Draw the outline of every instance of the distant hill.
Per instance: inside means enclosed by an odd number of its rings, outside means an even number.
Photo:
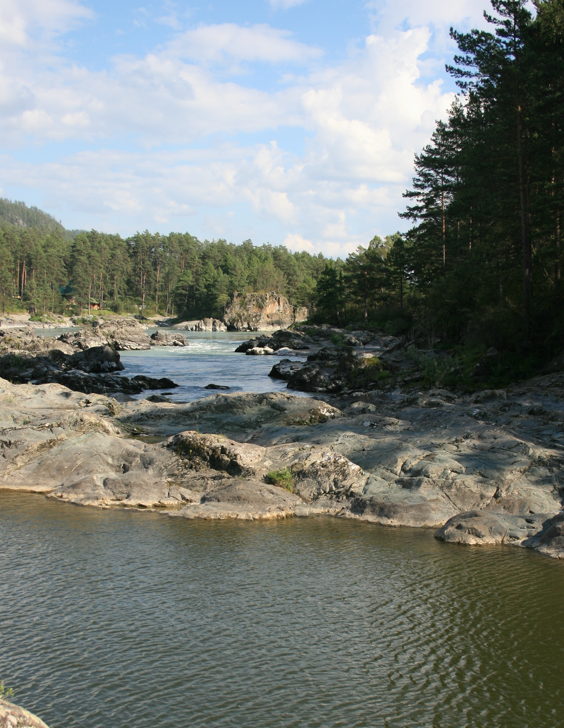
[[[25,202],[17,201],[11,201],[4,198],[0,198],[0,224],[4,222],[19,228],[39,228],[46,229],[50,231],[60,231],[66,239],[74,239],[81,230],[66,230],[62,224],[51,215],[34,206],[28,207]]]

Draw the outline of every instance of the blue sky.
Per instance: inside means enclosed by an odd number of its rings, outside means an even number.
[[[334,256],[345,255],[377,234],[382,236],[404,228],[396,213],[403,208],[402,192],[409,186],[414,153],[422,148],[452,101],[455,88],[443,69],[455,50],[447,34],[451,24],[460,29],[484,25],[482,0],[348,0],[250,0],[191,3],[167,0],[0,0],[0,195],[39,206],[59,218],[67,228],[91,228],[128,235],[138,230],[188,231],[202,239],[223,237],[235,243],[250,238],[257,244],[267,242]]]

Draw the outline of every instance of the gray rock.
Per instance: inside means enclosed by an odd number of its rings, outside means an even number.
[[[173,515],[190,519],[200,519],[221,520],[228,519],[251,520],[261,520],[285,517],[294,514],[296,508],[301,502],[299,497],[280,488],[256,480],[246,479],[236,481],[210,491],[203,496],[200,502],[189,505]]]
[[[553,558],[564,559],[564,512],[562,512],[552,518],[545,521],[541,531],[522,542],[522,545],[536,550],[541,554],[549,556]]]
[[[542,530],[544,522],[550,517],[546,514],[513,515],[482,510],[483,511],[471,511],[458,514],[450,519],[436,532],[435,537],[445,542],[472,545],[498,544],[505,543],[520,543],[530,538]]]
[[[0,728],[48,728],[45,723],[36,716],[21,707],[4,700],[0,698]]]
[[[282,393],[254,394],[218,394],[187,404],[141,400],[120,403],[108,396],[78,394],[56,384],[33,386],[0,381],[0,487],[44,492],[59,500],[101,507],[157,508],[189,518],[266,518],[324,513],[380,524],[439,528],[438,539],[464,544],[500,543],[526,546],[559,558],[563,552],[564,458],[564,375],[550,374],[508,389],[506,398],[488,397],[478,406],[465,396],[453,397],[443,390],[407,396],[399,391],[366,393],[344,400],[344,411],[321,400]],[[281,482],[294,492],[275,486]]]
[[[145,350],[150,349],[151,341],[144,328],[135,318],[116,318],[114,319],[98,319],[93,321],[92,327],[82,329],[73,333],[65,333],[58,337],[58,341],[68,344],[74,348],[83,350],[98,346],[108,345],[117,350]]]
[[[124,367],[120,360],[119,352],[111,346],[104,345],[77,352],[62,362],[65,369],[77,369],[87,373],[109,373],[123,370]]]
[[[206,318],[199,320],[187,321],[175,324],[170,328],[180,329],[188,331],[203,332],[218,332],[227,331],[227,327],[221,320],[210,318]]]
[[[188,342],[186,341],[185,337],[180,334],[172,334],[167,332],[157,331],[150,336],[150,346],[165,346],[184,347],[188,346]]]

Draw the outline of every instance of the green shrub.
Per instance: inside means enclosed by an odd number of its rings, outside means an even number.
[[[292,493],[294,483],[292,474],[289,468],[286,467],[278,471],[270,471],[266,477],[267,482],[276,486],[281,487]]]
[[[14,690],[11,688],[5,686],[3,681],[0,681],[0,699],[10,701],[14,696]]]

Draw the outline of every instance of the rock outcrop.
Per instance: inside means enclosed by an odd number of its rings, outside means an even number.
[[[74,332],[62,334],[57,340],[67,343],[75,349],[83,350],[97,346],[109,345],[118,351],[137,350],[148,350],[151,345],[151,340],[144,328],[136,319],[118,317],[109,319],[94,319],[91,325]]]
[[[205,318],[200,320],[187,321],[172,325],[172,329],[177,329],[196,332],[218,332],[227,331],[227,327],[225,323],[219,319],[209,318]]]
[[[0,487],[43,492],[58,500],[101,507],[157,508],[178,517],[251,519],[325,514],[393,526],[432,527],[443,541],[465,544],[507,543],[527,547],[556,558],[564,558],[564,374],[551,374],[505,390],[481,391],[477,396],[457,395],[445,390],[379,392],[327,401],[281,393],[259,394],[217,394],[189,404],[142,400],[119,404],[110,397],[78,394],[56,384],[35,387],[0,382]]]
[[[268,331],[286,328],[292,324],[302,322],[307,319],[307,308],[295,308],[291,305],[286,297],[276,293],[251,293],[249,294],[235,294],[231,303],[227,306],[224,316],[224,321],[229,331]]]
[[[102,344],[83,349],[71,346],[68,342],[45,337],[38,337],[32,332],[25,331],[17,334],[0,332],[0,376],[14,383],[33,383],[37,384],[56,383],[64,385],[76,392],[105,394],[109,393],[138,394],[148,389],[166,389],[178,386],[168,378],[159,379],[137,376],[131,379],[117,374],[124,369],[118,352],[113,346]],[[98,339],[90,339],[91,344]]]
[[[21,707],[4,700],[0,699],[0,728],[48,728],[44,722],[36,716]]]

